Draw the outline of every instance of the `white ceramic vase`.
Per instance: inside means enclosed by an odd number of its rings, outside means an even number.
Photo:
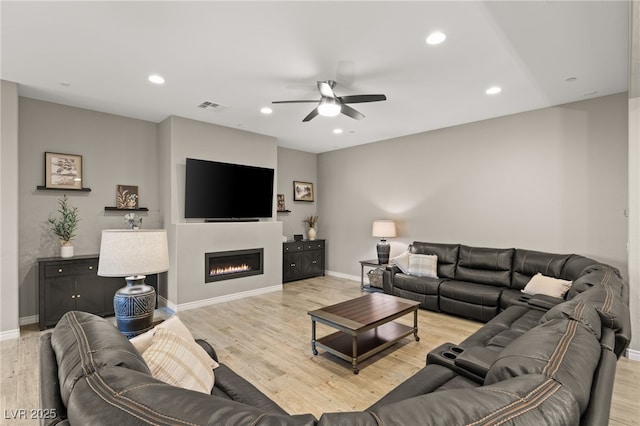
[[[311,240],[315,240],[316,236],[316,229],[314,228],[309,228],[308,233],[308,239]]]
[[[74,256],[74,246],[69,244],[65,245],[61,245],[60,257],[65,258],[70,258]]]

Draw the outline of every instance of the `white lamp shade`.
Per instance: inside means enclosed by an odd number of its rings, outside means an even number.
[[[391,220],[374,220],[372,228],[372,236],[380,238],[387,238],[396,237],[396,229],[395,222]]]
[[[165,230],[103,230],[99,258],[98,275],[108,277],[125,277],[139,275],[148,275],[163,272],[169,270],[169,265],[167,235]]]

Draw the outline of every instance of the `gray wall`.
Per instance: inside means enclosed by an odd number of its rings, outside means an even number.
[[[375,239],[371,237],[371,222],[375,219],[396,219],[399,225],[399,237],[391,240],[393,256],[400,253],[410,241],[454,242],[487,247],[517,247],[552,252],[579,253],[612,264],[627,274],[627,218],[627,94],[611,96],[498,118],[322,154],[318,157],[319,213],[324,222],[323,235],[332,246],[327,253],[327,269],[343,274],[359,276],[359,259],[375,258]]]
[[[19,295],[18,286],[18,234],[16,226],[18,218],[18,87],[16,83],[4,81],[0,81],[0,123],[1,127],[0,164],[0,286],[0,339],[19,337],[18,306]]]
[[[286,209],[290,210],[290,213],[278,213],[277,219],[283,223],[283,233],[291,241],[294,234],[302,234],[307,238],[307,229],[302,220],[309,216],[317,214],[318,197],[317,166],[317,155],[297,150],[282,148],[278,148],[278,169],[277,192],[285,196]],[[293,201],[293,181],[297,181],[310,182],[314,184],[315,196],[315,201],[311,202]],[[318,234],[317,238],[322,238],[323,218],[319,217],[318,230]]]
[[[48,228],[47,220],[57,209],[57,201],[64,193],[70,197],[71,204],[78,207],[81,219],[77,237],[74,241],[75,254],[98,254],[101,230],[109,228],[124,228],[121,212],[105,212],[104,206],[115,206],[116,184],[139,185],[140,206],[149,208],[149,213],[143,213],[143,228],[160,228],[162,224],[158,179],[161,171],[158,167],[157,124],[149,122],[65,106],[21,97],[19,101],[19,254],[20,318],[30,317],[37,314],[37,257],[59,256],[59,244]],[[36,186],[44,184],[44,151],[78,154],[83,156],[83,170],[84,186],[92,188],[92,192],[54,191],[37,191]]]

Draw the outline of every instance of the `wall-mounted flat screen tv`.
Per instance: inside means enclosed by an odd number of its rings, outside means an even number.
[[[185,208],[185,218],[216,219],[244,219],[272,217],[273,211],[272,207],[273,201],[274,169],[211,161],[187,158],[186,163]]]

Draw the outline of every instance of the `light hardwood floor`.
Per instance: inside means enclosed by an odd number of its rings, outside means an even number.
[[[324,412],[363,410],[424,366],[427,352],[445,342],[459,342],[483,325],[477,322],[422,310],[419,311],[419,343],[410,336],[394,346],[362,363],[359,375],[354,375],[349,363],[321,351],[318,356],[312,356],[310,344],[311,324],[307,311],[360,296],[359,283],[332,277],[323,277],[285,284],[283,291],[218,304],[178,313],[191,330],[194,336],[208,340],[217,350],[220,360],[252,383],[291,414],[311,413],[318,417]],[[34,325],[22,328],[20,339],[0,342],[1,374],[0,424],[35,424],[35,421],[12,421],[5,419],[4,410],[38,408],[38,339],[41,334]],[[640,419],[640,363],[623,359],[618,361],[610,425],[637,425]],[[318,337],[335,330],[318,324]],[[398,320],[412,326],[412,314]]]

